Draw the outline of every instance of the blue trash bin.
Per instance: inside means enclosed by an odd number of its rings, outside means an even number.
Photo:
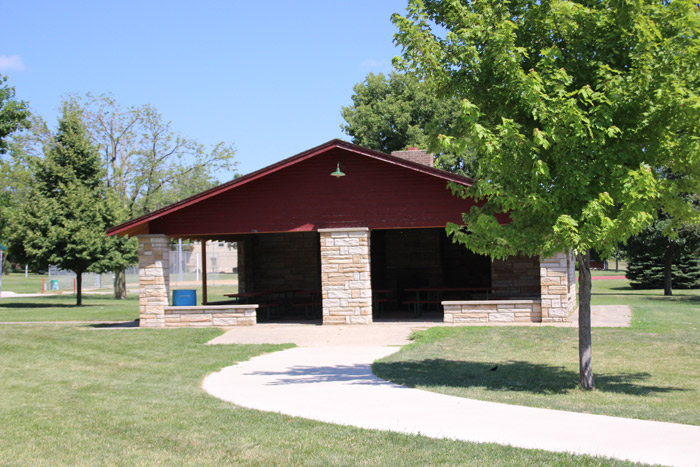
[[[196,290],[192,289],[182,289],[178,290],[173,290],[173,301],[172,299],[173,306],[196,306]]]

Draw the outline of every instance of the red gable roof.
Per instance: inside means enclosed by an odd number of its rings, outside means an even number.
[[[135,235],[149,233],[161,233],[174,236],[198,236],[280,231],[297,231],[348,226],[363,226],[373,228],[443,227],[447,221],[460,222],[461,215],[474,203],[454,197],[446,188],[446,181],[468,186],[472,184],[471,179],[335,139],[259,170],[107,230],[108,235]],[[337,180],[329,175],[336,167],[336,161],[342,163],[347,176]]]

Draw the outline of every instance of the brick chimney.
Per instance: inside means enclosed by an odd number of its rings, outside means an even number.
[[[433,154],[428,154],[426,150],[422,150],[415,147],[410,147],[403,151],[392,151],[391,155],[397,157],[420,164],[428,166],[433,167],[434,158]]]

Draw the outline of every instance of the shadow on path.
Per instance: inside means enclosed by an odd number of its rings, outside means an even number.
[[[254,376],[276,376],[277,378],[266,384],[271,385],[306,384],[330,382],[341,382],[360,385],[383,385],[392,384],[379,378],[368,372],[368,366],[365,364],[357,364],[355,365],[319,366],[294,366],[279,372],[275,371],[258,371],[247,374]]]

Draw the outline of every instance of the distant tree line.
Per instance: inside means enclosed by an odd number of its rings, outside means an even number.
[[[115,271],[115,298],[124,298],[126,294],[124,268],[137,263],[137,244],[134,238],[106,237],[104,229],[190,196],[218,184],[214,174],[235,168],[233,146],[224,142],[208,147],[178,134],[153,106],[147,105],[122,108],[111,95],[68,96],[63,102],[57,130],[53,133],[39,115],[30,112],[28,104],[15,99],[14,89],[3,78],[0,84],[0,243],[8,245],[10,261],[29,265],[35,270],[46,270],[50,264],[75,272],[78,279],[77,303],[81,303],[80,273]]]

